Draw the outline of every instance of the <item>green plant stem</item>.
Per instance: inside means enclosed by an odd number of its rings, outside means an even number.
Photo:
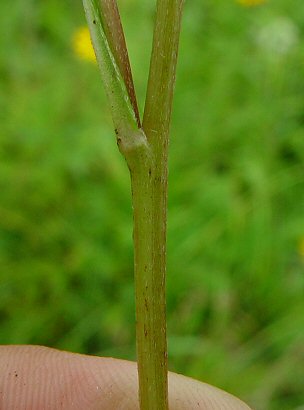
[[[139,379],[139,394],[141,410],[162,410],[168,408],[167,399],[167,350],[166,341],[165,280],[164,271],[159,268],[160,263],[155,244],[157,238],[163,237],[163,227],[155,220],[159,218],[154,207],[156,164],[152,155],[151,159],[143,164],[139,172],[131,170],[132,192],[134,215],[134,244],[136,308],[136,320],[137,356]]]
[[[136,330],[140,410],[168,410],[167,354],[166,325],[166,295],[165,290],[166,256],[167,194],[167,169],[169,130],[171,113],[183,0],[158,0],[149,77],[143,123],[143,129],[139,128],[140,124],[131,74],[116,2],[111,0],[83,0],[85,10],[97,58],[112,111],[118,146],[126,160],[131,174],[132,195],[134,214],[134,247],[136,310]]]
[[[131,171],[134,217],[135,278],[136,290],[137,338],[137,354],[139,378],[139,393],[141,410],[168,410],[168,404],[166,317],[166,293],[165,286],[166,264],[167,189],[167,174],[169,129],[177,58],[182,8],[182,0],[159,0],[157,4],[156,20],[144,117],[143,128],[152,152],[152,158],[148,167],[137,164],[137,171]]]

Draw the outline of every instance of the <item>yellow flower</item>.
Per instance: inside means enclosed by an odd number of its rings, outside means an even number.
[[[96,59],[93,47],[92,45],[89,31],[87,27],[80,27],[73,35],[72,42],[72,46],[75,53],[80,59],[92,62],[96,62]]]
[[[245,7],[251,7],[256,6],[262,4],[266,2],[266,0],[237,0],[237,2],[241,5]]]

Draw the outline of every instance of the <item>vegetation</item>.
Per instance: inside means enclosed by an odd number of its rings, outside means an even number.
[[[303,163],[304,159],[303,38],[304,6],[300,0],[289,2],[282,0],[245,8],[239,1],[195,1],[186,3],[184,18],[170,151],[168,249],[168,303],[169,368],[218,386],[242,398],[254,408],[265,410],[294,410],[303,405],[304,282]],[[80,352],[135,359],[134,302],[132,255],[132,210],[129,195],[129,178],[113,137],[112,124],[95,64],[78,58],[72,47],[74,33],[85,24],[81,2],[50,0],[31,3],[18,0],[13,4],[3,3],[0,19],[0,85],[1,89],[0,170],[0,342],[42,344]],[[154,6],[149,0],[120,2],[139,102],[144,100],[152,31]],[[138,36],[146,46],[138,48]]]
[[[168,158],[169,134],[181,22],[183,0],[157,0],[152,50],[144,113],[142,121],[140,117],[124,33],[116,0],[82,0],[93,46],[111,111],[117,144],[130,170],[132,198],[133,218],[135,300],[136,314],[136,341],[140,410],[168,410],[168,378],[166,324],[166,238],[167,216]]]

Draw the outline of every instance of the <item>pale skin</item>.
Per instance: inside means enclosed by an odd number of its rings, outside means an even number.
[[[136,363],[110,358],[95,357],[65,352],[40,346],[0,346],[0,410],[7,410],[85,410],[139,410],[137,394],[137,374]],[[229,394],[214,387],[174,373],[169,373],[169,400],[170,410],[187,410],[191,409],[214,410],[251,410],[247,405]]]

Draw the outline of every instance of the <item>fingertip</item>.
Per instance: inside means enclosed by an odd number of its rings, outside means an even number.
[[[185,376],[174,373],[169,373],[169,389],[170,409],[175,410],[197,409],[212,410],[250,410],[247,404],[246,404],[234,396],[226,392],[208,384],[196,380]]]
[[[169,404],[170,410],[188,410],[192,409],[215,410],[250,410],[249,406],[236,397],[222,390],[210,385],[188,377],[174,373],[169,372],[168,376],[169,394]],[[106,409],[137,410],[139,407],[137,398],[138,392],[138,385],[137,368],[136,363],[112,358],[94,358],[90,357],[91,363],[92,377],[96,383],[108,385],[107,391],[110,387],[116,391],[112,396],[112,401],[116,396],[116,406],[113,401],[107,403],[108,407],[103,407]]]
[[[136,363],[122,360],[83,355],[65,352],[38,346],[0,346],[0,396],[3,409],[24,410],[40,410],[46,408],[53,410],[78,410],[139,410],[138,397],[138,383]],[[248,406],[235,397],[212,386],[184,376],[169,372],[169,400],[170,410],[188,410],[193,409],[216,410],[251,410]]]

